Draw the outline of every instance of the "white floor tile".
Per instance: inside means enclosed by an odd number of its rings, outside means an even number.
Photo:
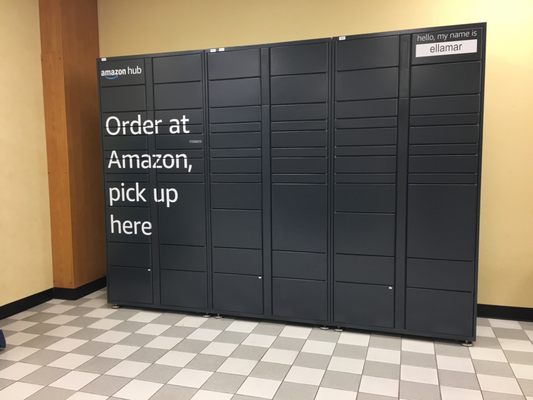
[[[72,305],[56,304],[43,310],[42,312],[48,313],[61,314],[66,313],[76,307]]]
[[[104,357],[118,359],[125,359],[138,350],[140,347],[136,346],[124,345],[116,344],[111,347],[100,354],[99,353],[99,357]]]
[[[107,318],[103,318],[99,320],[88,326],[88,328],[109,330],[113,328],[119,324],[123,322],[124,321],[113,319]]]
[[[284,337],[294,338],[301,339],[307,339],[309,335],[311,332],[311,328],[296,326],[286,326],[282,331],[279,336]]]
[[[525,340],[509,339],[499,338],[500,344],[503,350],[510,351],[515,351],[531,353],[533,352],[533,345],[530,340]]]
[[[77,392],[72,395],[66,400],[107,400],[108,396],[99,395],[90,393],[81,392]]]
[[[250,333],[256,328],[258,324],[257,322],[243,321],[233,321],[226,329],[227,331],[245,333]]]
[[[336,344],[333,342],[328,342],[311,340],[307,340],[304,345],[301,351],[309,353],[325,355],[332,355]]]
[[[73,390],[78,390],[85,386],[91,382],[95,379],[101,375],[92,373],[76,371],[71,371],[54,382],[50,384],[50,386],[64,389]]]
[[[359,392],[392,397],[398,397],[399,385],[399,381],[394,379],[385,378],[362,375],[360,385]]]
[[[327,369],[333,371],[350,373],[357,374],[361,374],[363,369],[364,360],[343,357],[333,356],[331,359]]]
[[[78,318],[77,316],[69,315],[65,315],[59,314],[61,315],[56,315],[53,317],[43,322],[50,324],[62,325],[66,325],[67,324],[73,320]]]
[[[258,334],[251,334],[241,343],[244,345],[254,346],[267,348],[270,347],[275,340],[277,336]]]
[[[427,354],[435,354],[434,344],[432,341],[411,339],[402,338],[402,348],[401,346],[402,351],[406,351]]]
[[[496,337],[493,330],[490,326],[477,326],[476,333],[477,331],[477,336],[482,337],[488,337],[492,338]]]
[[[22,320],[18,320],[16,321],[11,323],[4,326],[3,327],[2,329],[8,331],[12,331],[19,332],[34,326],[38,323],[29,321]]]
[[[206,390],[199,390],[199,391],[195,393],[191,400],[229,400],[234,396],[231,394]]]
[[[0,360],[16,361],[20,361],[38,351],[38,349],[29,347],[22,346],[18,346],[10,349],[4,350],[0,352]]]
[[[368,346],[370,335],[365,333],[346,332],[342,332],[338,340],[338,344],[344,344],[362,346]]]
[[[212,342],[205,348],[200,352],[203,354],[223,356],[230,356],[237,347],[237,344],[227,343],[216,342]]]
[[[184,368],[183,368],[168,382],[169,384],[182,386],[194,388],[200,388],[209,378],[214,372]]]
[[[517,381],[515,378],[495,376],[491,375],[477,374],[477,376],[480,386],[483,391],[487,391],[506,394],[523,395]]]
[[[406,365],[401,365],[401,379],[407,381],[430,384],[438,385],[438,378],[437,369],[421,367]]]
[[[206,341],[211,341],[215,339],[222,331],[213,329],[198,328],[187,337],[188,339]]]
[[[139,380],[134,379],[127,384],[121,389],[116,393],[115,393],[113,397],[129,400],[147,400],[151,397],[163,386],[162,384]]]
[[[143,371],[151,365],[150,363],[125,360],[115,366],[105,373],[107,375],[117,376],[121,377],[130,378],[135,378]]]
[[[54,361],[49,364],[50,367],[54,367],[68,369],[72,370],[78,367],[93,358],[92,356],[85,355],[73,353],[68,353],[58,359]]]
[[[16,382],[0,391],[0,399],[13,400],[22,400],[26,399],[35,393],[44,386],[32,384],[20,382]]]
[[[96,318],[106,318],[115,313],[118,310],[113,309],[101,308],[99,309],[95,309],[86,314],[85,317]]]
[[[208,319],[208,318],[193,316],[186,316],[177,323],[176,326],[195,327],[195,328],[199,327],[205,323]]]
[[[50,350],[66,352],[70,352],[74,350],[84,344],[87,343],[87,340],[78,339],[70,338],[64,338],[54,343],[46,348],[46,349]]]
[[[39,336],[35,334],[31,334],[23,332],[17,332],[13,334],[6,337],[6,339],[7,343],[11,346],[19,346]]]
[[[288,350],[283,349],[269,348],[262,358],[262,361],[267,362],[282,364],[289,365],[293,364],[295,360],[298,355],[298,351]]]
[[[320,383],[325,372],[325,371],[321,369],[311,368],[296,366],[292,366],[285,378],[285,382],[290,382],[303,384],[314,385],[318,386]]]
[[[160,313],[152,312],[141,311],[129,318],[128,321],[139,322],[144,323],[148,323],[162,315]]]
[[[45,333],[47,336],[61,337],[65,338],[81,330],[82,329],[81,327],[77,327],[65,325],[61,326],[59,326]]]
[[[21,312],[10,317],[12,319],[19,320],[27,318],[37,314],[37,312],[28,310]]]
[[[93,339],[93,341],[116,344],[121,341],[127,337],[131,335],[131,333],[127,332],[109,330],[105,332]]]
[[[182,339],[183,338],[168,337],[162,336],[158,336],[155,338],[144,346],[144,347],[161,349],[169,350],[171,349],[179,343]]]
[[[501,349],[477,347],[473,347],[469,348],[470,352],[471,358],[477,360],[494,361],[503,362],[507,362],[505,355]]]
[[[337,389],[328,388],[324,387],[320,387],[314,400],[356,400],[357,392]]]
[[[169,351],[154,363],[176,367],[183,367],[191,361],[196,355],[195,353],[184,352],[176,351]]]
[[[20,362],[18,362],[4,369],[0,370],[0,379],[19,380],[35,371],[42,367],[38,365]]]
[[[366,359],[370,361],[384,362],[385,363],[400,364],[400,352],[401,351],[369,347],[367,354]]]
[[[160,335],[170,328],[172,326],[161,324],[149,323],[135,332],[138,334],[153,335],[158,336],[156,335]]]
[[[438,369],[462,372],[475,373],[474,369],[473,364],[471,359],[466,357],[456,357],[454,356],[436,355]]]
[[[98,308],[107,305],[107,301],[106,299],[96,298],[94,299],[89,299],[86,301],[80,304],[81,307],[94,308]]]
[[[260,378],[248,377],[238,390],[237,394],[248,396],[264,398],[268,399],[272,399],[274,396],[281,383],[281,381]]]
[[[517,329],[522,329],[522,328],[519,322],[510,320],[493,319],[489,319],[489,322],[490,326],[498,328]]]
[[[440,390],[441,392],[441,399],[444,400],[483,400],[481,392],[477,390],[468,389],[460,388],[453,387],[441,386]]]
[[[217,372],[241,375],[248,376],[251,372],[257,363],[257,361],[253,360],[234,358],[231,357],[226,359],[222,365],[218,368]]]
[[[520,379],[524,379],[533,380],[533,365],[510,363],[511,367],[516,377]]]

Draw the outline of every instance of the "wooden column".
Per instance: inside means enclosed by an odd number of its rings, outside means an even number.
[[[54,279],[54,288],[75,289],[105,276],[102,178],[100,159],[98,96],[96,73],[96,59],[99,55],[97,0],[39,0],[44,102],[49,181]]]

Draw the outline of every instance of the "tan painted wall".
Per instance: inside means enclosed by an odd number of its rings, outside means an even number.
[[[406,0],[223,0],[151,0],[99,0],[100,55],[107,56],[251,44],[444,25],[478,22],[488,22],[485,109],[480,248],[479,303],[533,307],[533,102],[530,97],[533,92],[533,0],[458,0],[436,1]]]
[[[52,287],[52,267],[48,187],[40,52],[39,13],[37,0],[0,0],[0,74],[0,181],[2,186],[0,190],[0,306]]]

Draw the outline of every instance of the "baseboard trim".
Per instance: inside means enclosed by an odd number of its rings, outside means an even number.
[[[24,311],[31,308],[50,300],[53,298],[53,289],[51,288],[38,293],[37,293],[5,305],[0,306],[0,319],[3,319]]]
[[[505,306],[494,305],[478,304],[478,317],[490,318],[503,319],[518,320],[523,321],[533,322],[533,308]]]
[[[77,288],[53,288],[53,297],[58,299],[71,300],[76,300],[89,294],[106,286],[106,277],[103,277],[88,283]]]
[[[67,300],[76,300],[89,294],[106,286],[106,278],[103,277],[76,288],[69,289],[63,288],[51,288],[7,304],[0,306],[0,319],[4,319],[16,314],[27,310],[55,298]]]

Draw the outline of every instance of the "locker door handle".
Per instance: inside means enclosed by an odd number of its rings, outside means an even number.
[[[391,290],[394,288],[392,286],[388,286],[388,289]]]
[[[151,272],[151,271],[150,267],[148,270],[147,268],[147,272]]]
[[[258,276],[258,279],[261,280],[262,278],[262,276]]]

